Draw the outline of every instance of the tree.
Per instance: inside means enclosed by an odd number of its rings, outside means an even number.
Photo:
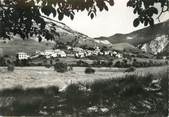
[[[92,18],[95,16],[98,9],[101,11],[105,10],[108,11],[108,5],[113,6],[114,4],[114,0],[0,0],[0,27],[4,27],[3,28],[3,31],[2,28],[0,30],[0,37],[9,38],[9,33],[18,34],[20,34],[23,39],[27,38],[30,36],[34,35],[38,35],[39,39],[40,42],[42,39],[41,35],[45,36],[48,40],[53,38],[52,33],[45,29],[46,21],[45,23],[44,18],[48,18],[47,16],[51,15],[51,13],[54,17],[58,16],[58,19],[61,20],[66,16],[73,20],[75,13],[75,11],[82,11],[86,10],[88,11],[88,15]],[[145,26],[149,24],[152,27],[154,23],[154,19],[152,18],[153,14],[158,14],[158,10],[155,5],[156,3],[160,3],[161,5],[161,12],[159,16],[160,18],[160,16],[163,12],[168,11],[169,5],[168,7],[169,1],[167,0],[129,0],[127,4],[127,6],[135,8],[134,9],[134,13],[138,13],[138,18],[136,18],[133,23],[135,25],[133,26],[137,26],[141,23],[139,22],[144,23]],[[33,26],[36,24],[38,26]]]
[[[168,11],[169,9],[169,0],[129,0],[127,4],[127,6],[134,8],[134,9],[133,13],[138,15],[138,17],[134,20],[133,25],[136,27],[141,23],[145,25],[146,27],[149,24],[151,26],[155,25],[154,24],[154,22],[153,15],[156,14],[158,15],[157,19],[159,20],[159,19],[162,14],[163,13]],[[160,10],[158,9],[156,8],[158,8],[157,4],[158,4],[162,7],[161,8]],[[158,12],[160,11],[160,13]]]
[[[58,62],[58,64],[57,62],[54,66],[54,70],[58,72],[63,73],[68,71],[68,65],[65,63]]]
[[[103,46],[101,49],[101,52],[104,52],[109,50],[107,46]]]
[[[0,37],[9,38],[9,34],[11,31],[14,35],[16,34],[20,34],[20,35],[23,39],[28,38],[29,34],[30,35],[36,34],[34,35],[41,34],[37,36],[39,36],[39,40],[42,40],[40,35],[44,35],[47,39],[51,39],[53,38],[51,33],[50,33],[46,30],[45,29],[46,22],[44,21],[44,17],[49,16],[51,13],[55,17],[58,12],[58,19],[61,20],[66,16],[70,17],[72,20],[74,17],[74,10],[81,11],[87,10],[89,15],[93,18],[95,13],[96,13],[96,7],[98,7],[101,11],[104,9],[108,10],[106,3],[108,3],[112,6],[114,4],[113,0],[0,0],[0,26],[3,27],[3,31],[1,28],[0,33]],[[34,27],[35,24],[39,26],[40,27]]]

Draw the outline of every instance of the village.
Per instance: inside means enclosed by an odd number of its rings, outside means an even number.
[[[169,24],[169,0],[0,0],[0,117],[13,117],[18,116],[25,117],[29,116],[48,117],[126,117],[169,117]]]
[[[100,47],[96,46],[92,48],[74,47],[68,45],[64,47],[66,48],[54,48],[42,50],[37,50],[31,53],[27,52],[23,50],[18,52],[14,55],[12,56],[5,56],[0,58],[0,64],[1,66],[5,66],[9,64],[10,63],[14,63],[16,67],[17,66],[53,66],[55,63],[60,62],[68,64],[66,65],[74,66],[78,66],[87,67],[88,65],[96,67],[128,67],[132,66],[137,67],[154,66],[158,66],[164,64],[167,59],[164,57],[160,59],[154,58],[154,56],[146,56],[146,54],[142,53],[143,54],[139,53],[140,54],[130,52],[113,50],[109,49],[105,47]]]
[[[83,58],[95,55],[95,56],[100,55],[108,55],[114,57],[121,58],[123,57],[122,54],[116,51],[109,51],[111,50],[104,51],[100,51],[102,50],[98,47],[97,47],[93,50],[89,50],[78,47],[75,47],[67,46],[67,50],[66,51],[59,49],[52,49],[41,51],[36,51],[34,55],[29,55],[28,53],[24,52],[18,52],[17,55],[18,59],[21,60],[25,60],[40,57],[38,56],[43,56],[47,58],[45,59],[54,58],[59,58],[70,57],[79,58]]]
[[[84,49],[79,47],[75,47],[67,46],[66,49],[62,50],[64,49],[50,49],[42,51],[37,51],[33,54],[32,55],[27,53],[23,51],[22,52],[18,52],[16,55],[16,59],[19,61],[23,61],[28,60],[37,61],[38,63],[42,60],[39,59],[42,58],[45,60],[56,60],[60,58],[65,58],[82,59],[87,59],[88,57],[95,56],[108,56],[112,58],[116,58],[119,59],[123,58],[123,57],[122,53],[115,51],[106,50],[106,51],[101,50],[99,47],[95,47],[95,48],[91,50],[92,49],[88,50],[90,49]]]

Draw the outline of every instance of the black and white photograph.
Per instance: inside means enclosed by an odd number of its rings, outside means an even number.
[[[96,117],[169,117],[169,0],[0,0],[0,117],[14,116],[31,117]]]

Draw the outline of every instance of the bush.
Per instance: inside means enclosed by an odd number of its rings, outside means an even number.
[[[121,63],[122,62],[118,61],[114,64],[114,67],[121,67]]]
[[[6,65],[5,61],[5,58],[4,57],[0,57],[0,66],[5,66]]]
[[[90,65],[86,62],[81,60],[80,60],[78,61],[77,62],[77,66],[85,67]]]
[[[134,72],[136,69],[135,68],[131,66],[130,68],[129,66],[129,68],[124,71],[126,72]]]
[[[45,66],[46,68],[50,68],[52,66],[50,64],[46,64]]]
[[[85,100],[86,96],[84,91],[82,90],[81,89],[80,85],[78,84],[72,84],[70,85],[66,88],[66,89],[64,93],[65,95],[67,105],[67,109],[68,107],[69,109],[72,108],[80,109],[80,107],[84,106],[86,101]]]
[[[88,74],[94,74],[95,72],[95,70],[93,68],[89,67],[85,69],[85,73]]]
[[[59,87],[55,86],[50,86],[44,89],[45,92],[44,92],[46,96],[57,96],[59,92]]]
[[[68,71],[68,65],[65,63],[59,63],[61,62],[57,63],[54,65],[54,70],[58,72],[63,73]]]
[[[10,63],[9,65],[8,63],[7,69],[9,72],[13,72],[15,67],[14,64]]]

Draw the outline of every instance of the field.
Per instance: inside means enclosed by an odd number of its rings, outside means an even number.
[[[6,68],[0,68],[0,89],[12,88],[13,87],[20,86],[24,88],[46,87],[49,86],[57,86],[62,90],[70,84],[75,83],[81,82],[82,83],[92,82],[96,80],[103,79],[107,79],[114,78],[123,77],[126,75],[135,74],[141,76],[143,76],[150,73],[157,77],[157,78],[160,77],[160,74],[166,74],[167,72],[167,66],[163,66],[161,67],[157,67],[141,68],[137,68],[135,72],[126,73],[125,70],[125,68],[94,68],[96,70],[95,74],[86,74],[84,73],[85,69],[85,67],[74,67],[73,70],[65,73],[60,73],[54,72],[53,68],[37,67],[16,67],[14,72],[7,72]]]
[[[5,116],[46,116],[69,117],[166,117],[168,114],[168,94],[167,65],[162,67],[158,67],[140,68],[133,72],[128,73],[124,73],[125,69],[109,68],[95,68],[97,73],[88,75],[84,73],[85,68],[81,67],[75,67],[74,70],[63,74],[54,72],[52,68],[50,69],[45,68],[41,67],[17,67],[14,73],[7,73],[2,67],[0,77],[1,79],[0,84],[1,88],[0,93],[0,115]]]
[[[23,51],[28,53],[29,54],[33,54],[37,51],[35,50],[39,50],[52,49],[50,48],[54,46],[54,44],[53,43],[47,42],[42,42],[40,43],[32,39],[22,41],[24,40],[20,39],[15,38],[15,39],[6,43],[3,42],[5,41],[0,41],[0,56],[9,55],[16,56],[16,53],[21,52]]]

